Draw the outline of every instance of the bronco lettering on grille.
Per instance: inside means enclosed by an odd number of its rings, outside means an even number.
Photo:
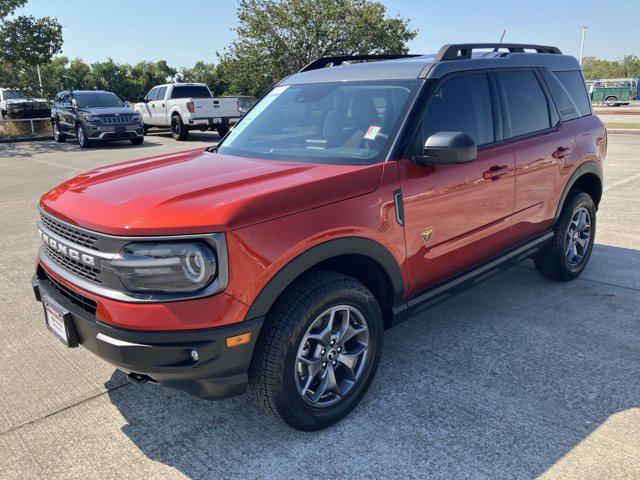
[[[81,252],[65,244],[50,237],[46,234],[39,230],[42,241],[55,251],[74,260],[90,266],[95,267],[96,265],[95,257]]]

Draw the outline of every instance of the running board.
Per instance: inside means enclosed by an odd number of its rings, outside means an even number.
[[[393,326],[432,306],[454,296],[532,256],[544,249],[553,237],[553,230],[546,233],[495,257],[489,259],[448,279],[426,288],[415,294],[404,302],[393,308]]]

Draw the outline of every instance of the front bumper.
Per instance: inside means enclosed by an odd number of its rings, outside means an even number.
[[[94,141],[125,140],[144,136],[142,123],[129,124],[118,126],[118,128],[114,125],[109,125],[107,126],[96,124],[87,123],[84,125],[86,137]]]
[[[168,387],[185,391],[201,398],[220,399],[241,394],[246,391],[248,378],[247,374],[256,340],[264,319],[260,318],[227,326],[207,329],[174,331],[142,331],[117,328],[98,321],[85,305],[78,300],[83,297],[46,274],[41,268],[32,282],[36,298],[39,302],[45,295],[69,311],[75,335],[79,344],[126,373],[130,374],[130,378],[151,380]],[[251,332],[250,340],[247,344],[230,348],[226,347],[226,337]],[[192,357],[193,349],[198,353],[196,362]]]

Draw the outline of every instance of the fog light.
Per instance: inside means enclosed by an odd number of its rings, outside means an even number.
[[[191,350],[190,354],[192,359],[197,362],[199,360],[199,356],[197,351],[195,350]]]

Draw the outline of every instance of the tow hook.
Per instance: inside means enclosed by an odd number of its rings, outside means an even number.
[[[142,384],[148,382],[148,381],[155,382],[155,380],[151,377],[147,375],[138,373],[133,373],[133,372],[128,374],[127,378],[128,378],[129,382],[136,384]]]

